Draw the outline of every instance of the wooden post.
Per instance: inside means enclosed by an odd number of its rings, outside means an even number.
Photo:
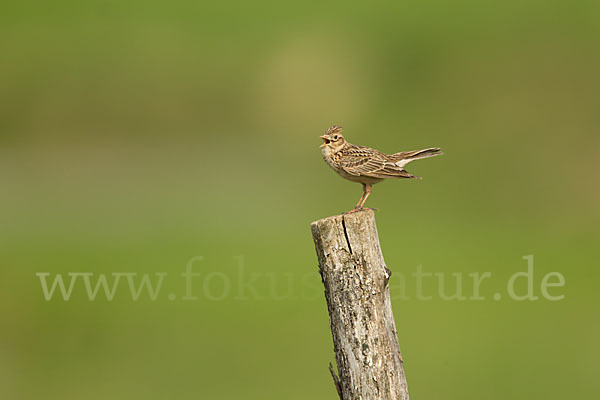
[[[373,210],[364,210],[354,213],[329,217],[312,223],[311,228],[316,250],[328,308],[338,371],[337,376],[330,364],[330,370],[341,400],[408,400],[409,397],[391,304],[388,283],[391,273],[385,264],[380,247]]]

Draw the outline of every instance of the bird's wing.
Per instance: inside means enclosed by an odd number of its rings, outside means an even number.
[[[403,177],[410,178],[415,176],[410,174],[390,160],[387,156],[381,153],[376,150],[365,147],[355,146],[351,146],[342,150],[342,155],[340,163],[343,170],[348,173],[355,176],[365,176],[377,178],[382,178]]]

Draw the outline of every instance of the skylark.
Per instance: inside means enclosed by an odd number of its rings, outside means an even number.
[[[415,151],[402,152],[388,155],[371,148],[355,145],[346,141],[342,134],[342,128],[338,126],[332,126],[321,138],[325,141],[321,146],[322,155],[326,163],[342,177],[353,182],[357,182],[363,184],[363,193],[356,206],[351,212],[355,212],[363,209],[364,205],[372,190],[372,186],[388,178],[421,178],[413,175],[404,170],[404,166],[412,161],[443,154],[440,148],[431,148]]]

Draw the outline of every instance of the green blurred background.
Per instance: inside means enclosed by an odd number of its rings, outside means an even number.
[[[319,136],[332,124],[342,125],[350,141],[391,153],[439,145],[446,155],[409,165],[408,170],[426,179],[378,184],[367,204],[375,208],[382,248],[390,270],[408,276],[421,264],[426,272],[455,273],[492,272],[492,278],[482,286],[483,301],[418,301],[407,279],[408,301],[394,295],[394,309],[412,399],[597,399],[600,393],[597,383],[600,327],[598,316],[599,173],[600,127],[600,3],[596,1],[465,1],[339,2],[57,1],[7,1],[0,6],[0,399],[336,399],[327,365],[334,357],[309,222],[351,208],[360,197],[361,186],[342,180],[321,161]],[[144,294],[134,302],[123,284],[111,303],[101,294],[92,302],[78,283],[70,300],[45,300],[36,272],[169,273],[155,302]],[[527,268],[522,256],[534,254],[536,296],[544,273],[559,271],[567,284],[550,292],[566,296],[561,301],[493,301],[492,293],[505,293],[508,277]],[[194,302],[179,299],[186,292],[180,275],[191,257],[205,257],[195,264]],[[235,296],[241,268],[245,282],[254,276],[254,292]],[[225,294],[220,301],[204,294]],[[435,282],[424,289],[435,294]]]

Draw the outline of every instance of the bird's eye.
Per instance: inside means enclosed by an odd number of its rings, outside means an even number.
[[[339,139],[338,138],[338,135],[334,135],[333,138],[335,140]]]

